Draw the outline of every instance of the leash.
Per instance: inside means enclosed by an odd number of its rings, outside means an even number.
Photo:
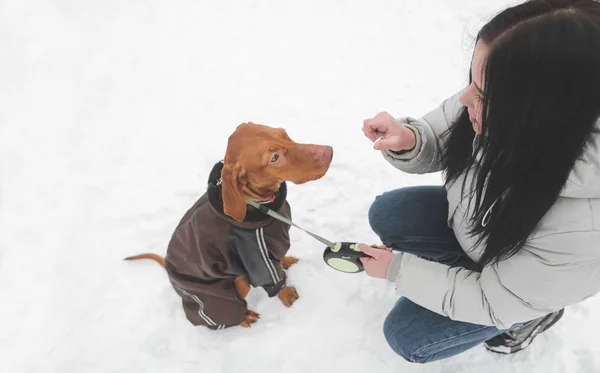
[[[289,219],[270,209],[264,205],[247,199],[245,199],[249,205],[270,216],[284,223],[297,228],[303,231],[327,246],[323,254],[323,258],[327,265],[336,270],[347,273],[357,273],[363,271],[364,268],[360,258],[369,256],[361,251],[357,243],[351,242],[333,242],[323,237],[302,228],[294,223]]]
[[[291,226],[293,226],[303,231],[322,243],[333,249],[334,249],[341,244],[335,243],[323,237],[304,229],[285,217],[263,205],[255,202],[248,199],[245,199],[248,204],[262,212],[274,218]]]

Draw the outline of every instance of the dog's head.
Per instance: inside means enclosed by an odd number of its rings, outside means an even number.
[[[300,184],[319,179],[324,176],[329,168],[333,155],[333,149],[329,146],[296,143],[287,134],[285,130],[252,123],[244,123],[239,126],[229,138],[222,173],[222,195],[224,212],[237,221],[244,220],[246,213],[246,205],[245,198],[255,201],[265,201],[270,199],[279,189],[281,183],[285,181]]]

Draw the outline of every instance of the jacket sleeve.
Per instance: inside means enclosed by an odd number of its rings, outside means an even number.
[[[462,91],[461,91],[443,102],[441,106],[425,115],[422,119],[416,119],[407,117],[398,119],[415,133],[416,141],[416,147],[411,151],[403,154],[399,154],[386,150],[382,151],[384,158],[395,167],[404,172],[420,174],[436,172],[442,170],[441,157],[441,151],[447,138],[446,132],[459,115],[463,107],[459,101]]]
[[[397,293],[430,310],[455,320],[507,329],[516,323],[525,322],[561,309],[568,305],[580,302],[596,294],[600,289],[600,263],[586,258],[575,258],[565,250],[573,242],[582,243],[589,246],[589,252],[593,252],[594,248],[592,243],[600,241],[600,233],[595,232],[577,232],[547,236],[532,241],[515,255],[508,259],[487,267],[480,273],[471,273],[463,268],[453,268],[443,264],[429,261],[407,253],[401,254],[401,259],[395,258],[396,262],[400,261],[396,274],[389,274],[388,279],[395,278]],[[552,255],[542,255],[549,250],[555,251]],[[562,247],[564,252],[558,252],[555,247]],[[556,258],[552,263],[543,258]],[[580,234],[586,237],[575,237]]]
[[[265,240],[263,228],[253,229],[244,229],[236,227],[232,227],[229,236],[232,252],[232,257],[241,264],[243,272],[248,275],[250,284],[255,287],[263,287],[270,297],[275,296],[282,289],[286,281],[286,277],[281,262],[272,256]]]

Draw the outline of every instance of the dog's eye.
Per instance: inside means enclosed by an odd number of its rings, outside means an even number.
[[[278,153],[274,153],[271,158],[270,162],[273,163],[277,162],[278,161],[280,156],[279,155]]]

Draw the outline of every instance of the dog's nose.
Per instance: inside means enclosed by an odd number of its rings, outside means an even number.
[[[320,146],[317,151],[315,155],[315,160],[322,163],[328,164],[332,161],[333,155],[333,148],[330,146]]]

